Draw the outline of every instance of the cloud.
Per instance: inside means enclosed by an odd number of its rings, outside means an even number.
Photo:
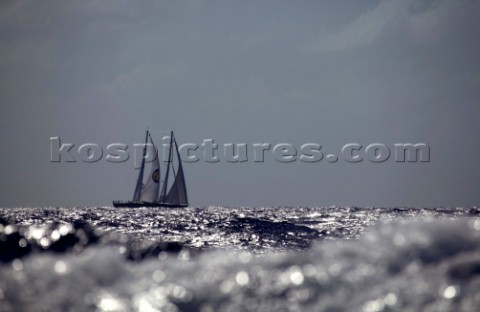
[[[354,49],[372,45],[381,41],[396,40],[400,38],[421,42],[430,42],[439,40],[450,33],[464,30],[465,28],[480,31],[480,25],[471,21],[480,20],[480,5],[479,1],[461,0],[411,0],[407,1],[381,1],[377,6],[354,19],[342,29],[334,31],[323,30],[313,41],[306,44],[306,50],[312,52],[338,51]]]

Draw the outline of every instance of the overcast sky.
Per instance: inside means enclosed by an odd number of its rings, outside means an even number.
[[[131,161],[119,164],[102,160],[95,163],[51,163],[49,137],[59,136],[63,142],[75,143],[75,148],[84,143],[96,143],[103,147],[114,142],[132,143],[143,141],[146,126],[153,130],[174,130],[179,143],[200,143],[207,138],[223,143],[319,143],[325,153],[338,153],[345,143],[382,143],[390,147],[397,143],[427,143],[430,147],[430,163],[398,163],[391,159],[382,163],[337,161],[279,163],[267,152],[265,163],[190,162],[184,166],[191,205],[199,206],[217,205],[238,206],[288,205],[299,206],[351,205],[362,206],[474,206],[480,203],[480,2],[472,0],[425,0],[381,1],[375,0],[281,1],[0,1],[0,97],[1,147],[0,206],[48,206],[111,205],[111,199],[132,199],[137,174]]]

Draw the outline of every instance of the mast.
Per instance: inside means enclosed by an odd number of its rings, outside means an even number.
[[[172,149],[173,135],[173,131],[171,131],[171,135],[169,149],[169,154],[167,162],[167,168],[164,181],[163,189],[163,193],[161,197],[163,198],[162,204],[163,202],[164,204],[166,200],[167,186],[168,178],[170,166],[170,164],[172,160]]]
[[[148,128],[146,131],[146,135],[145,142],[143,149],[142,162],[139,174],[137,181],[136,187],[134,192],[133,201],[139,201],[141,196],[141,192],[143,180],[144,170],[145,164],[146,148],[148,140],[149,134]]]

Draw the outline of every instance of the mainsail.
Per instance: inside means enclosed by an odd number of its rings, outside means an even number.
[[[145,164],[146,150],[149,134],[148,130],[147,129],[146,134],[145,144],[144,146],[142,156],[142,161],[141,166],[137,180],[136,187],[134,192],[133,201],[136,202],[140,201],[143,184],[143,180],[144,170]]]
[[[151,137],[149,132],[147,131],[146,137],[146,141],[144,146],[142,158],[142,162],[136,186],[133,201],[137,201],[153,203],[157,201],[159,192],[160,172],[158,155],[157,150]],[[147,148],[149,142],[150,140],[150,146],[152,147],[154,155],[154,159],[151,163],[151,169],[145,184],[143,184],[143,179],[145,167],[146,154]]]
[[[153,147],[154,159],[151,164],[151,169],[149,174],[147,177],[147,182],[143,185],[141,193],[140,201],[153,203],[157,201],[159,193],[160,177],[159,161],[158,157],[158,153],[152,140],[150,136],[149,137],[150,141]]]

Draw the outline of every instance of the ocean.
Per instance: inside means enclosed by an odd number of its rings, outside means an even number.
[[[197,311],[201,312],[232,311],[403,311],[480,311],[480,207],[439,208],[323,207],[216,207],[165,209],[154,208],[118,209],[107,207],[33,207],[29,208],[0,208],[0,311]]]

